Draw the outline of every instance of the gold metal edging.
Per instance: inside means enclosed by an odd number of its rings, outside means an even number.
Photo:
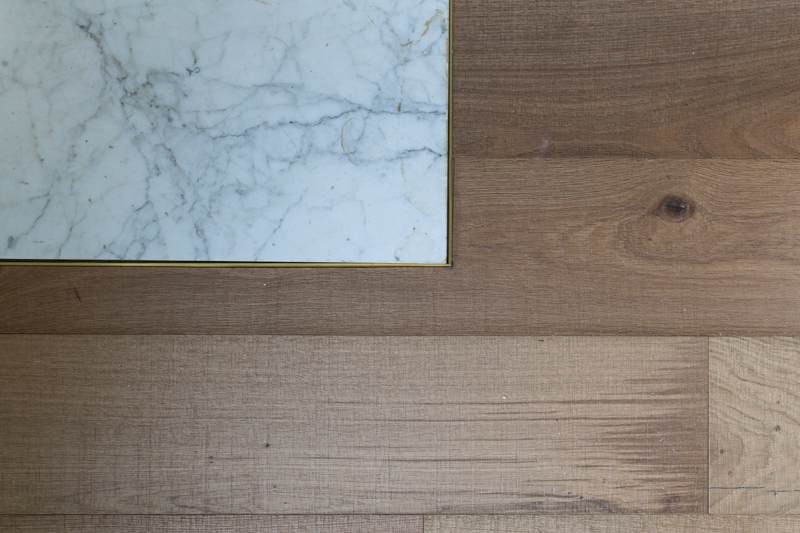
[[[447,258],[445,263],[433,264],[367,263],[348,263],[266,262],[186,262],[182,261],[172,262],[119,261],[49,260],[6,260],[0,261],[0,267],[7,266],[106,267],[145,267],[218,268],[408,268],[453,267],[454,193],[453,150],[453,17],[453,4],[455,0],[449,0],[448,43],[448,115],[447,178],[448,188],[447,211]]]
[[[455,0],[449,0],[448,44],[448,144],[447,148],[448,152],[447,170],[448,176],[448,200],[447,205],[448,212],[447,245],[447,253],[446,266],[453,267],[454,213],[454,178],[453,155],[453,75],[454,23],[454,10],[453,5]]]

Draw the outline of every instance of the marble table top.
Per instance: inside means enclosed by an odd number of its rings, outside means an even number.
[[[43,260],[386,263],[439,264],[447,261],[449,6],[447,0],[2,0],[0,23],[0,260]]]

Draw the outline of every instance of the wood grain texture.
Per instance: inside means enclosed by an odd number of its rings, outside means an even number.
[[[69,533],[269,533],[423,533],[423,518],[419,516],[262,516],[191,516],[142,516],[64,515],[58,516],[0,516],[0,532],[24,533],[29,532],[46,533],[50,532]]]
[[[757,335],[800,334],[800,224],[800,161],[606,160],[456,159],[455,268],[392,269],[217,269],[0,267],[0,333],[165,334],[498,335],[586,334]]]
[[[425,533],[638,533],[642,532],[653,533],[793,533],[800,530],[800,518],[790,517],[768,517],[685,515],[645,515],[611,516],[576,516],[425,516]]]
[[[800,396],[800,339],[780,338],[721,338],[710,340],[710,487],[710,508],[712,513],[739,514],[800,513]]]
[[[702,2],[645,0],[499,1],[464,0],[454,4],[454,149],[457,156],[524,156],[528,157],[609,156],[727,157],[731,158],[796,157],[800,154],[800,39],[800,3],[777,0],[710,0]]]
[[[378,514],[562,512],[703,512],[707,505],[707,340],[694,338],[532,337],[340,337],[0,336],[0,514],[66,514],[355,513]]]

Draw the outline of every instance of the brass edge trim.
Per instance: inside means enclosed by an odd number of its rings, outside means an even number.
[[[446,265],[452,267],[454,260],[453,254],[454,242],[454,176],[453,153],[453,78],[454,64],[453,60],[454,40],[454,0],[449,0],[448,43],[448,145],[448,159],[447,163],[448,181],[448,196],[447,207],[448,211],[447,246],[447,254]]]
[[[453,26],[454,0],[449,0],[448,41],[448,98],[447,111],[448,115],[447,178],[448,193],[447,206],[447,257],[445,263],[422,264],[362,263],[260,262],[186,262],[157,261],[153,262],[137,261],[73,260],[10,260],[0,261],[0,267],[17,266],[82,267],[151,267],[174,268],[368,268],[432,268],[453,267],[454,201],[453,140]]]

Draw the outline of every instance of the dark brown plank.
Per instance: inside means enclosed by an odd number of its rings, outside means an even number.
[[[75,533],[186,533],[423,533],[423,520],[421,516],[314,516],[310,515],[296,516],[193,516],[189,515],[157,516],[141,516],[64,515],[60,516],[0,516],[0,532]]]
[[[790,517],[767,517],[688,515],[607,516],[588,515],[590,516],[567,516],[563,517],[541,516],[425,516],[425,531],[429,533],[638,533],[642,532],[653,533],[792,533],[800,530],[800,518]]]
[[[457,156],[563,156],[792,157],[800,156],[800,32],[800,3],[780,0],[718,0],[696,1],[626,0],[554,0],[534,2],[523,0],[463,0],[454,3],[454,146]]]
[[[432,334],[521,335],[550,334],[676,334],[707,335],[800,334],[800,224],[800,161],[612,160],[535,160],[460,158],[456,162],[455,268],[410,269],[241,269],[85,268],[0,267],[0,332],[11,333],[428,335]]]
[[[377,514],[565,512],[704,512],[708,506],[707,343],[706,338],[528,337],[3,336],[0,347],[0,514],[211,514],[215,513],[318,514]]]

